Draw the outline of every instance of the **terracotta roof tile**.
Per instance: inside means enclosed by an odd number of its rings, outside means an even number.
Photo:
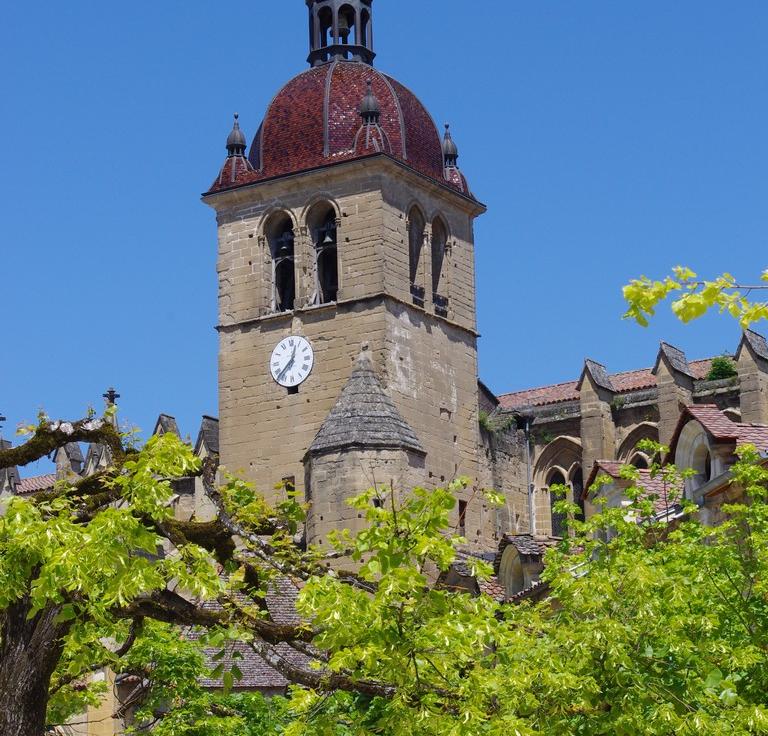
[[[578,400],[579,396],[578,387],[578,380],[499,395],[500,407],[505,410],[512,410],[528,406],[542,406]],[[612,374],[606,376],[617,393],[626,393],[655,387],[657,383],[651,368],[647,368]],[[696,379],[704,379],[712,366],[712,358],[690,362],[689,367],[691,372]]]
[[[47,474],[39,476],[21,479],[16,488],[17,495],[26,495],[48,490],[52,489],[57,479],[55,474]]]
[[[472,196],[463,176],[459,173],[446,176],[440,134],[428,111],[413,93],[394,79],[361,62],[337,61],[306,70],[288,82],[272,100],[250,149],[247,161],[228,159],[212,187],[211,193],[370,155],[373,149],[359,146],[359,134],[363,125],[359,107],[370,85],[380,107],[381,153],[401,161],[416,171],[467,196]]]
[[[643,469],[638,471],[639,475],[636,485],[644,490],[646,497],[654,496],[654,506],[657,513],[666,513],[675,504],[682,494],[682,487],[668,487],[660,475],[654,477],[651,470]],[[600,460],[596,463],[586,485],[588,491],[600,475],[607,475],[616,480],[621,480],[621,469],[626,465],[620,462]],[[628,485],[630,481],[625,481]]]

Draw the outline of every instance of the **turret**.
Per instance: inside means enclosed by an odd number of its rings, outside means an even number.
[[[309,11],[310,53],[307,61],[313,66],[318,66],[330,61],[339,60],[359,61],[371,65],[375,57],[373,49],[372,16],[372,0],[306,0]]]

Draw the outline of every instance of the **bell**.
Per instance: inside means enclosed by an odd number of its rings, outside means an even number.
[[[331,233],[326,233],[326,235],[323,241],[322,245],[326,246],[334,244],[335,242],[334,238],[329,234]]]
[[[338,32],[342,42],[346,43],[350,34],[350,26],[348,17],[343,14],[339,16],[338,25]]]

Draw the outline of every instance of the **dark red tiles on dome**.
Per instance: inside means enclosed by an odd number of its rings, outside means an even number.
[[[468,196],[470,192],[462,175],[445,176],[440,135],[429,113],[414,94],[404,86],[363,62],[337,61],[307,70],[287,83],[272,100],[250,149],[248,158],[254,170],[250,172],[237,171],[233,182],[230,170],[215,180],[212,192],[313,169],[381,152],[402,161],[416,171]],[[379,127],[383,135],[361,137],[362,120],[359,108],[369,82],[381,108]]]
[[[342,62],[333,64],[329,76],[328,107],[328,150],[331,157],[346,153],[353,149],[357,133],[363,123],[359,112],[360,104],[367,91],[367,82],[371,82],[373,93],[379,102],[381,109],[380,126],[386,132],[393,155],[403,160],[403,140],[399,102],[392,88],[384,76],[371,67],[363,64]]]
[[[435,179],[444,179],[442,144],[440,136],[433,120],[427,110],[413,93],[394,79],[387,77],[396,92],[403,114],[406,142],[406,159],[413,168]]]
[[[328,68],[318,67],[307,71],[294,78],[276,95],[269,107],[261,128],[259,162],[261,172],[267,176],[274,176],[310,168],[317,165],[323,159],[324,151],[322,131],[324,127],[324,91]],[[253,154],[250,159],[253,165]]]

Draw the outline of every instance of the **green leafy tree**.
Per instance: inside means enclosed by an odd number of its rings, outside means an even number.
[[[718,356],[713,359],[711,368],[706,377],[710,381],[718,380],[724,380],[738,376],[738,371],[736,365],[730,356],[725,355]]]
[[[645,276],[631,281],[622,291],[629,307],[624,318],[632,319],[646,327],[651,317],[655,315],[658,305],[668,299],[672,299],[672,311],[682,322],[687,323],[704,315],[711,310],[716,309],[737,319],[744,329],[761,320],[768,319],[768,302],[754,300],[751,295],[768,290],[768,270],[761,275],[758,283],[750,285],[741,284],[732,275],[727,273],[712,280],[701,280],[696,273],[689,268],[680,266],[673,269],[673,274],[661,280],[653,280]]]

